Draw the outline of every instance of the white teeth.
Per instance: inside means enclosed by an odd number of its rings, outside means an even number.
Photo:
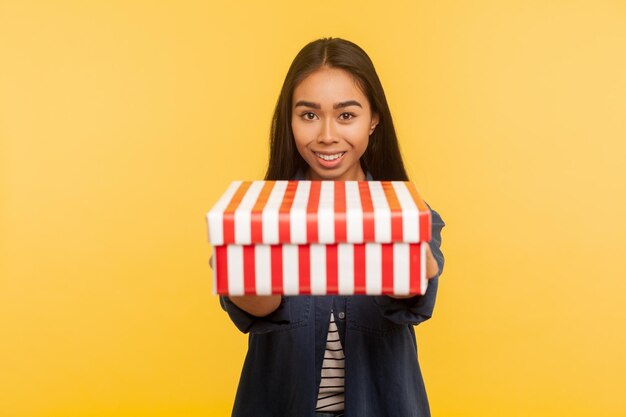
[[[319,153],[315,152],[316,156],[327,161],[331,161],[340,158],[345,152],[338,153],[333,155],[326,155]]]

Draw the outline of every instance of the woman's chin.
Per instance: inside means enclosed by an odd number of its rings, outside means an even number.
[[[312,180],[339,181],[354,181],[365,180],[365,175],[361,168],[360,164],[356,167],[352,166],[347,169],[340,165],[332,169],[328,168],[323,169],[313,168],[309,167],[309,174],[307,177]]]

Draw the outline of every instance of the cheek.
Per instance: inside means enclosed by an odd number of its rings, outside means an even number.
[[[296,148],[300,154],[301,156],[305,157],[306,153],[306,148],[304,144],[296,140],[295,142],[296,146]]]
[[[302,136],[297,134],[298,133],[294,132],[294,140],[296,148],[300,154],[301,154],[304,158],[306,149],[307,141],[303,140]]]
[[[356,149],[364,151],[367,147],[369,140],[369,129],[370,131],[369,125],[360,125],[358,126],[354,126],[354,129],[351,130],[351,134],[349,136],[349,141],[352,146]]]
[[[310,156],[306,146],[308,142],[302,136],[302,135],[297,133],[295,129],[293,129],[294,139],[295,145],[298,152],[305,160]]]
[[[293,120],[291,126],[295,141],[299,143],[303,144],[309,141],[311,136],[311,127],[304,125],[297,120]]]

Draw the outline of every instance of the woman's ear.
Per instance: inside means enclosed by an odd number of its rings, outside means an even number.
[[[374,131],[379,122],[379,117],[378,113],[373,113],[372,116],[370,127],[370,136]]]

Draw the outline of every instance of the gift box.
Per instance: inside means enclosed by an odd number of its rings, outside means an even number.
[[[234,181],[207,214],[209,241],[213,246],[214,293],[226,295],[256,294],[313,295],[339,294],[396,295],[423,294],[427,287],[425,264],[425,245],[431,238],[431,212],[412,183],[400,181]]]

